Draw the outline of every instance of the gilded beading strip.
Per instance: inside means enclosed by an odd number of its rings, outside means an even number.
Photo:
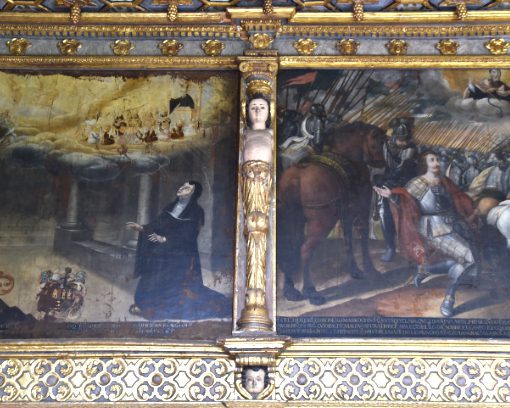
[[[236,57],[175,57],[153,56],[82,56],[0,56],[0,68],[82,68],[87,69],[98,68],[117,68],[127,69],[131,68],[150,69],[190,69],[205,68],[216,69],[220,68],[227,69],[237,69]]]
[[[328,36],[357,36],[380,37],[444,37],[481,36],[487,36],[506,35],[510,34],[510,25],[466,25],[462,26],[454,25],[449,26],[429,25],[431,26],[400,24],[398,25],[323,25],[284,25],[281,30],[280,36],[317,36],[321,37]]]
[[[187,25],[171,26],[149,25],[145,26],[125,25],[82,25],[74,27],[69,25],[61,25],[57,24],[47,25],[11,24],[0,24],[0,36],[10,36],[21,35],[40,36],[44,37],[51,36],[79,36],[110,37],[114,35],[121,36],[150,36],[154,37],[167,36],[173,36],[186,37],[190,36],[213,37],[227,37],[238,38],[240,34],[235,26],[229,25],[205,25],[197,26]]]
[[[140,26],[130,25],[82,25],[75,27],[69,25],[51,24],[47,25],[35,24],[14,24],[15,20],[8,23],[0,25],[0,36],[8,36],[25,35],[46,37],[51,36],[84,36],[107,37],[114,35],[123,36],[150,36],[154,37],[167,36],[186,37],[191,36],[240,38],[241,33],[234,25],[207,25],[199,26],[185,25],[173,26],[151,25]],[[458,37],[510,35],[510,25],[471,25],[461,26],[453,25],[449,26],[399,25],[342,25],[338,26],[330,25],[276,25],[274,22],[272,27],[260,25],[256,28],[267,30],[274,28],[281,36],[304,36],[327,37],[352,36],[363,37]]]
[[[467,56],[448,56],[446,57],[438,55],[432,56],[410,55],[408,56],[306,56],[283,56],[279,58],[280,68],[284,69],[299,68],[316,68],[333,69],[364,68],[368,69],[411,68],[419,69],[432,68],[485,68],[498,67],[505,68],[509,66],[510,62],[510,56],[487,56],[483,55]]]

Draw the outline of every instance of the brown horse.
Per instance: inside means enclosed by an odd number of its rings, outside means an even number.
[[[347,255],[346,263],[353,278],[361,278],[362,274],[353,257],[352,233],[353,221],[358,221],[360,228],[364,271],[373,274],[377,274],[370,257],[368,245],[368,231],[372,189],[368,165],[375,167],[384,167],[383,145],[386,139],[384,132],[380,128],[361,122],[356,122],[351,124],[334,126],[326,134],[326,143],[330,150],[325,154],[312,156],[286,169],[280,177],[277,192],[277,229],[279,266],[285,275],[284,296],[290,300],[300,300],[308,298],[312,304],[323,304],[326,299],[316,291],[310,277],[310,262],[315,249],[328,235],[339,219],[342,223]],[[297,290],[291,277],[293,273],[302,269],[303,277],[303,294]]]

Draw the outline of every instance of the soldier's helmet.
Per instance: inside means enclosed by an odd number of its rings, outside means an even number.
[[[390,120],[389,126],[392,131],[392,135],[395,140],[408,142],[411,141],[412,137],[414,122],[414,118],[404,117],[398,117]]]
[[[310,109],[310,113],[315,116],[324,116],[326,115],[325,110],[323,105],[318,103],[316,103],[312,105]]]

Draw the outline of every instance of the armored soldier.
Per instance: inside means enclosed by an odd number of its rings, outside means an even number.
[[[301,125],[301,131],[302,135],[306,137],[309,141],[309,143],[314,149],[317,154],[320,154],[322,151],[324,143],[324,134],[326,119],[326,113],[323,105],[317,103],[312,105],[308,114],[303,121]]]
[[[413,122],[412,118],[395,118],[390,123],[390,128],[392,131],[391,139],[384,145],[384,154],[386,163],[386,167],[384,173],[374,178],[374,184],[378,186],[386,186],[389,188],[402,187],[412,178],[416,175],[416,160],[417,150],[412,138],[412,130]],[[381,260],[387,262],[392,260],[396,252],[395,235],[395,227],[388,200],[381,196],[378,202],[379,215],[382,222],[382,227],[387,250],[381,256]]]
[[[465,194],[449,179],[441,175],[440,164],[437,154],[425,151],[420,160],[426,171],[422,176],[414,178],[406,184],[405,188],[393,188],[395,189],[373,187],[379,195],[391,200],[396,217],[401,247],[407,256],[419,264],[418,271],[414,279],[415,284],[418,288],[422,281],[431,274],[447,272],[450,279],[440,311],[443,316],[450,317],[454,314],[455,293],[460,283],[472,283],[478,279],[479,271],[479,259],[475,236],[476,216],[474,210],[474,204],[470,197]],[[431,252],[439,253],[444,259],[439,263],[431,262]]]

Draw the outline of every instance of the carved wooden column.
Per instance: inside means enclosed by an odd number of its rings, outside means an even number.
[[[245,262],[237,264],[238,279],[244,282],[244,304],[237,324],[240,331],[274,331],[274,294],[275,256],[274,233],[275,227],[274,204],[274,159],[275,139],[274,135],[275,91],[275,82],[277,67],[276,59],[271,57],[259,58],[245,57],[241,59],[240,70],[242,74],[241,94],[242,108],[241,150],[240,161],[241,169],[240,180],[241,192],[240,203],[243,210],[240,226],[243,230],[243,236],[238,238],[238,244],[243,245]]]

